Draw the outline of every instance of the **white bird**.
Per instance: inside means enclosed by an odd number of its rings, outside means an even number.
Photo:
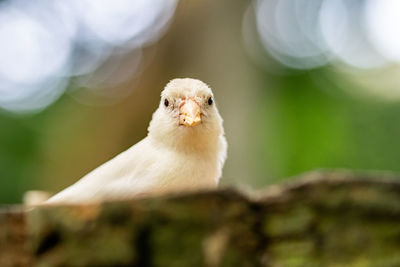
[[[170,80],[162,92],[160,104],[158,108],[153,114],[148,130],[148,135],[139,142],[109,161],[98,167],[71,186],[58,193],[43,204],[67,203],[66,204],[99,202],[103,201],[127,199],[140,196],[146,196],[216,188],[220,179],[227,152],[227,145],[222,124],[222,119],[214,102],[214,96],[209,86],[199,80],[188,78]]]

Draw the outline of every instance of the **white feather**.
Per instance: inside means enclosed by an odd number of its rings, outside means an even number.
[[[222,125],[222,121],[215,104],[209,105],[206,100],[212,95],[211,89],[204,83],[198,80],[187,78],[183,79],[175,79],[168,83],[162,94],[160,105],[154,113],[148,129],[148,136],[128,149],[89,173],[76,183],[50,198],[45,204],[58,203],[83,203],[124,199],[141,196],[215,188],[218,184],[226,157],[227,145]],[[202,123],[193,127],[179,126],[179,107],[181,100],[192,97],[200,105],[202,116]],[[163,106],[166,98],[170,103],[168,107]]]

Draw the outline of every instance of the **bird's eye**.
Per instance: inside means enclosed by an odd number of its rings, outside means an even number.
[[[209,105],[212,105],[214,100],[213,99],[212,97],[209,97],[208,102]]]
[[[169,106],[169,102],[166,98],[164,101],[164,104],[167,108]]]

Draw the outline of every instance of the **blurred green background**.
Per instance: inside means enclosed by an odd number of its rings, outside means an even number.
[[[396,44],[397,40],[377,39],[375,25],[380,25],[380,16],[370,10],[385,10],[374,1],[314,1],[250,1],[232,0],[210,1],[183,0],[179,2],[170,1],[170,17],[165,23],[163,30],[140,45],[108,42],[108,55],[96,68],[83,74],[69,74],[61,95],[37,108],[23,109],[39,92],[26,97],[13,107],[6,90],[23,90],[4,86],[10,64],[0,71],[0,203],[20,203],[24,191],[36,189],[56,192],[76,181],[92,169],[126,149],[144,137],[152,113],[158,105],[160,92],[168,81],[176,77],[189,77],[201,79],[213,88],[219,109],[224,119],[224,125],[229,145],[228,159],[223,172],[223,184],[237,184],[259,188],[303,172],[319,168],[342,168],[362,170],[381,170],[400,171],[400,135],[399,68],[396,62],[396,51],[386,44]],[[74,41],[71,56],[79,59],[72,68],[94,58],[89,45],[84,58],[75,52],[88,42],[84,37],[91,35],[80,28],[89,28],[87,19],[84,26],[77,26],[78,36],[85,41]],[[0,57],[15,52],[2,40],[5,26],[13,27],[10,22],[0,28]],[[11,14],[8,19],[12,20],[21,9],[21,5],[8,6],[2,5],[0,16]],[[19,70],[24,63],[22,54],[21,59],[11,58]],[[122,73],[126,76],[122,81],[109,82]],[[151,24],[140,33],[150,32],[155,26]],[[36,6],[35,16],[47,6]],[[38,57],[45,63],[53,57]],[[151,16],[142,10],[142,19]],[[102,41],[110,35],[98,35]],[[30,83],[20,82],[25,89]],[[132,27],[142,20],[133,20]],[[41,62],[32,69],[42,68]],[[400,25],[391,24],[395,31]],[[124,6],[129,2],[116,1]],[[98,39],[86,38],[96,43]],[[400,46],[391,45],[397,50]]]

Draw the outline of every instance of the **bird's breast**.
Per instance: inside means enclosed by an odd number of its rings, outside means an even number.
[[[209,157],[202,157],[198,155],[178,154],[168,155],[168,160],[165,160],[166,165],[162,166],[160,176],[160,186],[174,190],[175,189],[181,191],[190,190],[215,188],[218,184],[218,164],[216,160]]]

